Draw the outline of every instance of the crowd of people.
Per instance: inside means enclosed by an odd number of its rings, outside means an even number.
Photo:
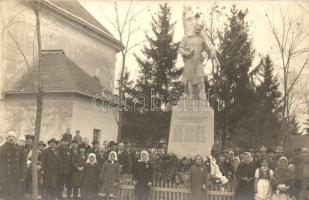
[[[37,166],[38,172],[39,198],[49,200],[64,199],[82,199],[86,200],[109,199],[116,199],[119,192],[121,176],[128,174],[132,175],[135,187],[135,200],[145,200],[149,197],[152,184],[158,170],[159,161],[169,156],[166,152],[166,145],[162,144],[157,146],[139,147],[131,143],[117,143],[113,141],[104,141],[102,145],[97,141],[90,142],[88,138],[82,137],[79,131],[73,136],[68,129],[58,141],[52,137],[46,144],[42,141],[39,142],[39,152]],[[201,155],[197,155],[186,164],[187,169],[181,168],[183,173],[188,175],[188,182],[191,190],[190,200],[198,200],[205,199],[209,182],[217,179],[223,187],[227,183],[236,185],[234,200],[270,200],[307,199],[308,195],[308,189],[309,168],[305,166],[309,163],[309,151],[297,149],[293,155],[284,153],[283,148],[279,147],[274,150],[263,147],[258,151],[251,150],[244,152],[231,149],[222,151],[219,155],[214,154],[206,158]],[[5,142],[1,143],[0,152],[0,199],[16,200],[31,195],[32,185],[31,159],[34,136],[30,135],[17,137],[15,131],[11,131],[6,134]]]

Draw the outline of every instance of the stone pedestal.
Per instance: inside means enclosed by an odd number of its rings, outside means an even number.
[[[214,143],[214,112],[209,104],[208,100],[188,100],[184,99],[179,101],[173,109],[172,113],[170,130],[169,135],[168,149],[168,153],[173,153],[180,157],[192,157],[198,154],[204,157],[210,155],[212,147]]]

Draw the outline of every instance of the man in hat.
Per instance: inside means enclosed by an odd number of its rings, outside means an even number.
[[[73,141],[76,141],[78,145],[82,144],[82,137],[80,135],[80,131],[78,130],[75,131],[75,137],[74,135]]]
[[[79,146],[77,142],[78,141],[72,141],[70,150],[71,156],[75,153],[78,153],[78,146]]]
[[[54,199],[58,197],[57,190],[59,174],[60,164],[60,158],[59,154],[56,149],[58,142],[56,139],[52,138],[52,139],[48,141],[48,143],[49,147],[43,151],[42,156],[42,168],[44,175],[43,174],[43,179],[44,187],[46,191],[46,199]]]
[[[70,131],[70,128],[67,128],[65,133],[63,134],[62,139],[63,140],[67,141],[69,144],[70,146],[72,139],[72,135]]]
[[[82,143],[85,147],[86,148],[86,152],[88,152],[91,148],[90,144],[89,143],[89,139],[86,137],[84,137]]]
[[[275,158],[275,151],[271,148],[269,148],[267,152],[267,158],[269,166],[270,169],[275,170],[277,166]]]
[[[267,158],[267,148],[264,146],[263,145],[260,149],[260,153],[261,159]]]
[[[76,199],[77,199],[78,195],[78,192],[82,185],[82,183],[84,171],[85,164],[87,159],[86,150],[86,145],[82,144],[80,145],[79,146],[79,152],[72,155],[72,180],[73,194],[73,198]]]
[[[25,135],[26,143],[25,141],[24,153],[26,158],[27,166],[25,181],[26,192],[29,194],[31,193],[32,177],[31,160],[32,149],[33,145],[34,135]]]
[[[111,141],[110,143],[109,141],[109,152],[112,151],[113,151],[117,152],[118,150],[118,145],[115,141]]]
[[[39,193],[40,197],[42,197],[44,193],[43,183],[42,168],[42,153],[44,150],[46,146],[46,145],[43,141],[39,141],[38,146],[38,165],[37,163],[38,167],[38,183]]]
[[[20,189],[20,183],[24,181],[26,165],[23,161],[21,150],[16,144],[16,139],[17,137],[15,131],[9,131],[6,135],[6,141],[0,149],[0,186],[1,186],[4,199],[9,200],[16,200],[20,199],[21,192]]]
[[[60,159],[59,178],[59,198],[62,198],[62,196],[65,186],[67,189],[67,197],[70,197],[71,195],[72,190],[71,181],[71,159],[72,159],[70,150],[69,146],[68,141],[64,140],[61,141],[61,146],[58,147],[58,150]]]
[[[87,152],[87,154],[93,153],[96,154],[98,153],[100,145],[99,141],[96,141],[96,140],[92,142],[92,148],[90,148]]]
[[[34,137],[34,135],[27,135],[25,136],[26,140],[25,149],[27,153],[28,154],[32,149]]]
[[[121,173],[127,173],[128,171],[129,165],[128,167],[129,163],[128,159],[128,154],[125,149],[125,144],[121,142],[118,146],[118,150],[117,154],[118,160],[119,166],[120,164]]]

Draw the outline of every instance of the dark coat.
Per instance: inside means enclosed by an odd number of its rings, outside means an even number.
[[[97,194],[98,190],[96,189],[98,189],[99,171],[99,166],[97,163],[92,165],[93,164],[87,163],[85,166],[84,174],[82,184],[82,189],[84,197],[84,198],[88,199],[86,198],[93,195],[91,194]]]
[[[59,154],[60,158],[60,170],[59,174],[60,176],[63,175],[67,175],[71,174],[71,162],[72,158],[70,149],[68,148],[64,148],[62,147],[58,149]]]
[[[119,187],[120,175],[120,168],[118,163],[117,162],[111,163],[110,161],[106,161],[103,165],[102,169],[100,173],[99,180],[100,183],[99,192],[102,195],[109,195],[111,194],[116,195]]]
[[[148,199],[148,196],[149,198],[151,188],[150,187],[147,183],[152,182],[153,175],[153,171],[152,166],[149,162],[137,162],[135,165],[133,172],[134,178],[136,181],[137,182],[135,186],[135,194],[138,200],[139,199]]]
[[[43,151],[41,156],[42,164],[42,169],[44,173],[43,177],[43,181],[44,187],[49,188],[56,188],[58,184],[58,178],[60,170],[60,158],[59,154],[56,149],[53,149],[49,147]]]
[[[17,145],[9,143],[5,143],[4,145],[0,147],[0,181],[4,195],[11,198],[12,199],[17,199],[20,188],[20,180],[25,178],[25,170],[26,168],[23,155],[20,148]]]
[[[202,188],[202,184],[203,185],[207,186],[208,182],[208,171],[206,166],[204,165],[199,166],[197,165],[192,165],[190,169],[190,173],[191,189],[190,200],[201,200],[206,198],[206,190],[205,192]]]
[[[71,143],[72,139],[72,134],[70,133],[64,133],[62,137],[62,140],[69,142],[69,145]]]
[[[254,184],[255,178],[254,180],[255,169],[252,163],[252,162],[248,164],[244,163],[241,163],[238,167],[236,171],[237,187],[236,186],[235,196],[235,200],[246,200],[253,199],[254,197]],[[247,179],[249,180],[244,180]]]
[[[121,168],[121,173],[125,173],[128,172],[129,163],[129,159],[128,154],[126,151],[124,151],[120,153],[118,151],[118,162]]]
[[[74,153],[72,156],[72,186],[75,187],[81,187],[82,185],[83,177],[84,173],[84,169],[80,171],[79,169],[78,171],[78,167],[85,167],[86,159],[86,154],[84,155],[79,154],[81,153]]]

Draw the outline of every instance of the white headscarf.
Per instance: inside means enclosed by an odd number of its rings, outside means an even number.
[[[90,153],[88,156],[86,163],[94,164],[97,163],[96,155],[94,153]],[[93,158],[94,156],[94,160],[92,163],[90,160],[91,155]]]
[[[116,152],[115,151],[111,151],[109,154],[109,156],[108,160],[111,161],[111,154],[114,154],[115,159],[114,160],[114,161],[118,161],[118,157]]]
[[[140,159],[139,161],[142,162],[148,162],[150,158],[149,157],[149,153],[147,151],[143,150],[142,152],[141,150]],[[142,160],[142,154],[145,154],[146,156],[146,160]]]

